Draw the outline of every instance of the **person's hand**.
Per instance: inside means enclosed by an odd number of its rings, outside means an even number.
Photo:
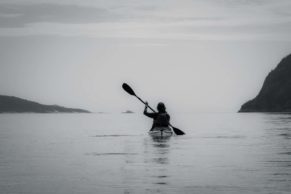
[[[148,102],[146,100],[145,105],[146,109],[148,106]]]

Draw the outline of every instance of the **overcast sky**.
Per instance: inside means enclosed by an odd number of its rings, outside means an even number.
[[[128,109],[141,112],[143,105],[120,89],[123,82],[128,82],[140,96],[153,105],[164,100],[170,112],[236,112],[244,102],[254,97],[259,91],[267,74],[274,68],[283,57],[291,53],[291,0],[84,0],[80,1],[66,0],[0,0],[0,94],[17,96],[47,104],[57,104],[72,107],[86,108],[92,111],[119,112]]]

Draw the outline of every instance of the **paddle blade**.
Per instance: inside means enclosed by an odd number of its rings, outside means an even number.
[[[173,126],[173,130],[176,135],[184,135],[185,133],[179,129],[174,127]]]
[[[128,84],[124,83],[123,82],[122,87],[125,91],[131,95],[135,95],[135,92],[133,90]]]

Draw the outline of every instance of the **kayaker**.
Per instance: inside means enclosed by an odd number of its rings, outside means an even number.
[[[157,108],[158,112],[156,113],[151,113],[147,112],[148,105],[147,101],[145,104],[144,115],[153,119],[153,124],[151,130],[152,130],[156,127],[169,127],[170,116],[166,111],[166,107],[163,102],[158,103]]]

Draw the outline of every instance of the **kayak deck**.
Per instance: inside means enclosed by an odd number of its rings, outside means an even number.
[[[168,137],[173,135],[173,132],[171,128],[169,127],[156,127],[152,129],[149,132],[150,135],[156,137]]]

